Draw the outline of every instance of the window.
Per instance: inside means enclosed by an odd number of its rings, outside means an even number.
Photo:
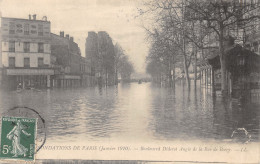
[[[23,31],[23,25],[21,24],[16,24],[16,33],[22,33]]]
[[[38,59],[38,67],[43,67],[44,66],[43,59],[44,58],[40,57]]]
[[[24,58],[24,67],[28,68],[29,66],[30,68],[30,58],[26,57],[28,58]]]
[[[24,42],[24,52],[30,52],[30,43],[28,42]]]
[[[25,24],[24,27],[24,35],[29,35],[29,24]]]
[[[15,23],[14,22],[10,22],[9,25],[9,34],[15,34]]]
[[[33,24],[29,27],[31,28],[30,31],[31,34],[37,34],[37,26],[34,24]]]
[[[15,41],[9,41],[9,52],[15,52]]]
[[[8,63],[9,61],[9,67],[15,67],[15,57],[9,57]]]
[[[39,36],[43,36],[43,25],[40,25],[39,23],[38,28],[38,34]]]
[[[38,43],[38,51],[39,53],[43,53],[44,51],[44,44],[42,43]]]

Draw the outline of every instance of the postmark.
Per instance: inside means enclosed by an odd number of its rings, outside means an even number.
[[[1,147],[0,158],[7,159],[16,159],[28,161],[34,161],[35,157],[35,148],[36,148],[35,144],[37,124],[37,118],[33,118],[11,117],[2,117],[1,122],[2,122],[1,131]]]

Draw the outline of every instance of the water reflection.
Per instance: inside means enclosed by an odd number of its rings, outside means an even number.
[[[211,90],[206,88],[200,89],[196,89],[193,87],[189,90],[180,85],[173,89],[157,87],[149,83],[137,84],[134,83],[130,84],[121,84],[118,86],[103,88],[68,89],[64,90],[60,89],[46,90],[41,92],[29,91],[24,91],[20,93],[5,91],[0,91],[0,112],[2,113],[8,109],[18,105],[33,108],[39,111],[46,121],[47,133],[47,141],[64,142],[84,140],[93,141],[104,141],[119,140],[131,142],[142,142],[160,140],[214,140],[231,141],[231,135],[234,130],[238,128],[245,128],[252,136],[252,141],[259,141],[259,127],[260,123],[259,104],[255,103],[240,102],[234,99],[223,99],[218,96],[213,96]]]

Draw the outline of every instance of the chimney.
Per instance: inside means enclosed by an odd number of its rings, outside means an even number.
[[[33,15],[33,20],[36,20],[36,14]]]
[[[31,14],[29,14],[29,20],[31,20]]]
[[[73,42],[74,40],[74,38],[72,37],[70,37],[70,41]]]
[[[69,34],[66,34],[66,38],[70,39],[69,38]]]
[[[63,37],[64,37],[64,31],[60,31],[60,36]]]

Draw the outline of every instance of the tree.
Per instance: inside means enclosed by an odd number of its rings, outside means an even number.
[[[106,86],[114,84],[115,62],[115,55],[114,46],[110,37],[106,32],[102,31],[100,32],[98,32],[98,51],[100,71],[101,77],[103,76],[101,75],[105,76],[104,81],[105,79],[105,84]]]
[[[132,63],[129,61],[128,56],[122,56],[120,59],[119,63],[120,67],[119,72],[123,81],[128,82],[129,82],[131,78],[131,74],[135,71],[134,70]]]
[[[116,80],[116,84],[117,84],[118,78],[118,73],[120,73],[122,80],[126,82],[130,81],[131,77],[131,75],[134,71],[134,69],[133,65],[129,60],[128,56],[125,55],[124,51],[121,46],[117,43],[116,43],[114,47],[115,57]]]
[[[203,53],[203,49],[211,48],[211,44],[206,44],[204,38],[208,38],[213,35],[216,41],[217,39],[219,52],[221,67],[222,82],[221,88],[223,93],[227,93],[227,77],[225,49],[225,37],[233,31],[231,30],[245,28],[245,25],[252,21],[259,18],[259,14],[252,14],[255,10],[259,8],[259,2],[255,3],[255,1],[250,1],[252,3],[246,3],[249,1],[228,0],[166,0],[158,1],[152,0],[145,4],[146,10],[139,10],[141,14],[153,13],[153,18],[157,24],[155,27],[163,32],[166,39],[171,40],[171,45],[179,49],[180,54],[183,56],[183,64],[187,83],[189,87],[189,77],[188,68],[192,58],[197,52],[196,48],[199,48]],[[192,47],[195,51],[191,50],[191,53],[187,52],[192,48],[187,48],[187,46]],[[195,61],[196,63],[196,57],[194,57]]]
[[[259,3],[253,4],[255,3],[245,3],[248,1],[244,1],[244,3],[239,3],[243,1],[232,0],[228,1],[221,0],[217,1],[209,0],[211,1],[199,0],[188,0],[186,7],[188,8],[188,12],[186,13],[186,17],[187,21],[191,20],[204,21],[204,28],[209,29],[214,32],[217,38],[219,45],[219,52],[221,67],[221,78],[222,76],[221,85],[221,89],[224,94],[228,93],[227,92],[228,86],[226,75],[227,77],[227,69],[226,65],[227,61],[225,54],[225,37],[228,33],[231,28],[244,28],[240,26],[254,20],[260,16],[258,15],[251,15],[250,12],[259,8]]]
[[[120,62],[120,58],[125,55],[124,52],[124,51],[120,45],[118,44],[120,43],[116,43],[114,47],[115,51],[114,49],[115,53],[115,70],[116,68],[115,73],[116,73],[115,78],[115,83],[117,86],[118,82],[118,75],[120,68],[121,64]]]
[[[153,73],[152,69],[147,69],[147,70],[150,75],[158,77],[159,76],[164,75],[167,77],[169,86],[175,88],[174,75],[175,66],[174,68],[175,60],[174,62],[176,52],[176,48],[174,51],[174,46],[172,46],[170,40],[169,40],[164,36],[162,32],[155,29],[155,31],[153,32],[149,32],[150,37],[152,41],[151,47],[150,48],[149,53],[146,59],[148,64],[147,68],[148,68],[152,65],[158,65],[156,66],[160,69],[157,69],[163,71],[159,74],[155,73]],[[158,70],[154,71],[157,72],[157,71]]]
[[[173,65],[177,60],[182,61],[188,88],[190,88],[190,84],[189,71],[188,69],[190,65],[192,57],[195,54],[191,52],[191,44],[187,38],[192,38],[194,42],[196,42],[193,36],[189,36],[194,30],[194,26],[191,26],[192,24],[186,21],[184,16],[185,8],[183,1],[171,1],[167,0],[157,1],[153,0],[145,4],[148,8],[144,13],[149,13],[151,12],[155,14],[155,18],[154,19],[157,24],[155,31],[153,36],[159,36],[155,34],[160,34],[160,37],[163,41],[164,46],[167,46],[170,53],[171,51],[169,60]],[[152,31],[146,28],[148,32]]]

